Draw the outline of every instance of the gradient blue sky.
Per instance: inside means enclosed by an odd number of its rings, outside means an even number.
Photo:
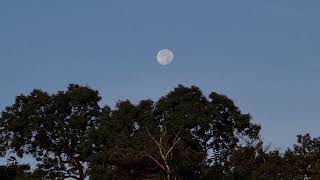
[[[320,98],[320,1],[282,0],[244,0],[224,1],[204,0],[199,1],[193,0],[107,0],[103,1],[87,0],[50,1],[36,0],[21,1],[3,0],[0,4],[0,109],[12,104],[16,95],[29,92],[36,87],[51,92],[65,89],[69,83],[80,83],[99,90],[103,98],[102,104],[114,105],[118,99],[128,99],[135,101],[147,98],[157,99],[180,83],[188,85],[196,84],[207,94],[211,91],[216,91],[231,97],[244,112],[249,112],[253,115],[254,121],[262,125],[262,134],[265,141],[280,149],[294,144],[297,134],[308,132],[315,136],[319,136],[320,118],[319,104]],[[157,50],[168,47],[174,51],[175,57],[173,64],[164,67],[157,64],[156,59]]]

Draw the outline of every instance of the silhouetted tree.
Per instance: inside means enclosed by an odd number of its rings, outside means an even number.
[[[256,179],[269,180],[287,179],[285,166],[285,162],[282,156],[279,151],[272,151],[265,149],[262,145],[262,141],[254,146],[240,146],[233,150],[229,160],[227,162],[232,175],[235,177],[250,179],[254,180]]]
[[[17,96],[15,103],[7,108],[1,113],[0,122],[0,156],[10,153],[14,153],[19,157],[29,154],[37,160],[37,168],[31,172],[29,165],[20,164],[12,157],[7,165],[0,166],[0,179],[75,179],[82,180],[88,176],[93,180],[151,180],[155,179],[178,180],[285,180],[320,179],[320,138],[313,138],[308,134],[298,136],[297,144],[283,153],[265,148],[259,137],[260,127],[252,122],[250,114],[242,113],[232,100],[225,96],[214,92],[205,96],[197,86],[188,87],[180,85],[157,101],[143,100],[135,105],[128,100],[118,102],[115,108],[105,107],[101,108],[98,103],[100,99],[98,92],[88,87],[70,84],[67,90],[52,94],[39,90],[33,90],[30,94]]]
[[[4,165],[0,166],[0,179],[3,180],[10,180],[29,179],[31,180],[32,178],[30,174],[30,166],[26,164],[18,164],[18,163],[14,157],[10,157],[8,160],[8,161],[7,165]]]
[[[286,168],[289,176],[289,175],[296,179],[305,179],[303,178],[319,179],[320,177],[320,138],[312,138],[309,133],[304,135],[298,135],[297,138],[297,144],[293,145],[293,149],[288,149],[285,154],[284,156],[284,160],[288,163]]]
[[[275,179],[290,180],[294,179],[300,180],[309,179],[316,180],[320,178],[320,138],[313,138],[308,134],[304,135],[298,135],[297,143],[292,149],[288,149],[283,155],[278,151],[271,151],[263,150],[262,142],[257,145],[259,146],[250,146],[238,147],[232,151],[232,154],[227,162],[232,173],[234,177],[239,177],[251,179]]]
[[[0,125],[1,125],[1,134],[3,134],[7,145],[11,149],[20,157],[26,154],[30,154],[34,156],[38,162],[37,166],[43,173],[46,178],[58,179],[69,178],[82,180],[86,175],[86,166],[87,158],[90,152],[90,145],[88,145],[88,130],[92,127],[96,126],[96,119],[99,117],[100,109],[98,102],[100,98],[97,91],[94,91],[87,87],[83,87],[78,85],[70,85],[66,92],[61,91],[56,94],[49,95],[49,94],[40,90],[34,90],[31,94],[18,96],[14,104],[6,109],[2,114]]]
[[[260,127],[250,122],[251,117],[247,114],[242,114],[232,101],[225,96],[213,92],[208,98],[204,96],[198,87],[193,86],[189,88],[179,85],[176,89],[156,102],[148,100],[142,101],[137,105],[134,105],[128,101],[119,102],[115,110],[108,109],[102,124],[95,134],[99,136],[94,136],[95,147],[99,147],[91,163],[91,168],[92,176],[99,180],[103,177],[124,178],[138,179],[145,178],[166,177],[166,179],[198,179],[201,177],[202,169],[209,168],[219,169],[220,174],[224,174],[224,163],[230,154],[230,151],[234,148],[243,140],[250,141],[254,141],[258,139]],[[98,176],[94,174],[98,172],[104,172],[105,176]]]

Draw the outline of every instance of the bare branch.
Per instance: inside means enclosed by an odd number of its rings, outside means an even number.
[[[179,135],[182,129],[181,127],[180,129],[177,134],[176,134],[174,139],[173,144],[169,150],[168,151],[166,155],[166,159],[167,158],[169,154],[170,154],[174,147],[180,140]]]
[[[155,163],[156,161],[156,165],[157,164],[165,171],[167,171],[165,167],[158,161],[150,155],[148,154],[145,155],[147,156],[153,160]]]
[[[147,132],[150,138],[159,146],[160,146],[159,142],[155,140],[155,139],[151,134],[148,128],[146,127]]]
[[[160,145],[158,146],[160,155],[165,162],[167,160],[165,156],[164,155],[161,142],[162,138],[160,138]]]
[[[207,158],[208,158],[206,154],[206,156],[204,158],[199,164],[200,165],[206,162]]]
[[[160,155],[165,162],[166,160],[166,159],[164,155],[163,156],[162,143],[162,137],[160,136],[159,142],[156,140],[155,139],[151,134],[148,128],[146,127],[147,132],[150,137],[156,144],[158,146]]]

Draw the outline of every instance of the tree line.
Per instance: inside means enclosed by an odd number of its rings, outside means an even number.
[[[37,89],[26,95],[17,96],[14,104],[5,108],[2,112],[0,118],[0,154],[3,158],[6,154],[14,154],[8,160],[7,164],[0,165],[0,179],[54,179],[58,180],[67,179],[83,180],[87,178],[94,180],[209,180],[266,179],[285,180],[320,179],[320,138],[314,138],[307,134],[297,136],[297,143],[283,152],[266,148],[260,137],[260,125],[253,123],[250,114],[244,113],[236,106],[232,100],[224,95],[213,92],[206,97],[196,85],[190,87],[179,85],[173,90],[156,101],[148,99],[135,104],[127,100],[118,102],[114,108],[98,105],[101,98],[98,92],[86,86],[71,84],[66,91],[59,91],[53,94]],[[36,161],[36,169],[31,169],[29,164],[19,164],[16,158],[22,158],[27,155],[34,157]]]

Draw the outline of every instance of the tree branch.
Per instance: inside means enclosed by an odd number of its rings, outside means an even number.
[[[173,144],[168,151],[166,155],[166,159],[170,153],[173,149],[176,144],[180,141],[180,137],[179,139],[178,137],[182,129],[181,127],[180,129],[177,134],[176,134],[174,139]]]
[[[147,156],[157,163],[164,171],[167,171],[165,167],[158,161],[150,155],[148,154],[145,155]]]
[[[150,138],[159,146],[160,146],[158,140],[157,142],[153,136],[152,136],[148,128],[146,127],[147,132]]]

